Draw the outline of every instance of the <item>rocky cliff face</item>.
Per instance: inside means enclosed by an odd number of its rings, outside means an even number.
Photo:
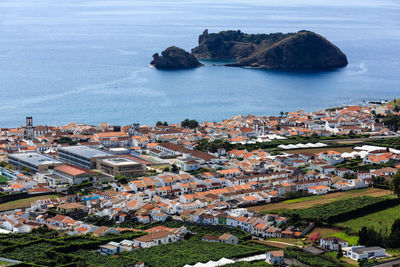
[[[266,34],[246,34],[239,31],[225,31],[218,33],[209,34],[206,29],[199,37],[199,44],[196,48],[192,49],[192,54],[199,58],[216,58],[237,59],[238,63],[227,64],[227,66],[253,67],[257,68],[274,69],[325,69],[343,67],[347,65],[347,59],[343,52],[333,44],[320,35],[309,31],[300,31],[296,33],[292,33],[284,34],[280,33]]]
[[[162,51],[161,56],[157,53],[153,55],[153,60],[149,63],[159,69],[178,69],[193,68],[203,66],[197,59],[195,56],[180,48],[172,46]]]

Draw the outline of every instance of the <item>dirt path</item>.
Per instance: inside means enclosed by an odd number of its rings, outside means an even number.
[[[289,243],[278,241],[261,240],[258,240],[257,242],[271,246],[277,247],[280,248],[285,248],[291,246],[296,246],[300,248],[301,248],[301,246]]]

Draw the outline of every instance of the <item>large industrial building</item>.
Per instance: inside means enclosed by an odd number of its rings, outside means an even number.
[[[95,149],[85,146],[69,146],[67,147],[59,147],[58,152],[59,159],[73,165],[79,166],[88,169],[96,169],[96,159],[116,157],[113,154],[103,151]]]
[[[36,172],[45,172],[50,169],[51,170],[55,168],[55,167],[63,164],[62,162],[53,158],[40,154],[33,152],[28,152],[30,153],[26,153],[10,154],[8,157],[8,162],[12,165],[16,167],[17,169],[21,169],[23,167],[28,168],[33,171]]]

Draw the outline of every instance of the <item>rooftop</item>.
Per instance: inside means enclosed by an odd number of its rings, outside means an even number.
[[[46,164],[61,164],[62,162],[50,157],[46,156],[34,152],[31,152],[27,153],[11,154],[10,153],[9,158],[13,158],[19,161],[29,162],[31,164],[35,166],[38,166]]]
[[[122,157],[116,157],[118,158],[113,158],[103,159],[102,162],[107,163],[111,165],[121,166],[126,165],[139,164],[139,163],[135,161],[128,158]]]
[[[65,147],[60,147],[59,150],[61,152],[65,152],[78,155],[85,158],[90,159],[96,157],[102,157],[113,156],[113,154],[103,151],[84,146],[69,146]]]

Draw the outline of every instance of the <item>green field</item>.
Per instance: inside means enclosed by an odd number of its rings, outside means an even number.
[[[0,175],[0,183],[6,183],[6,182],[10,180],[8,179],[4,176]]]
[[[334,236],[348,241],[349,243],[349,245],[357,245],[359,237],[354,235],[349,235],[344,232],[339,232],[332,234],[329,236]]]
[[[377,231],[390,232],[391,227],[395,220],[395,219],[400,218],[400,205],[396,205],[398,206],[393,207],[373,213],[360,217],[339,223],[336,225],[349,228],[352,232],[356,233],[364,226],[369,227],[373,227]]]

